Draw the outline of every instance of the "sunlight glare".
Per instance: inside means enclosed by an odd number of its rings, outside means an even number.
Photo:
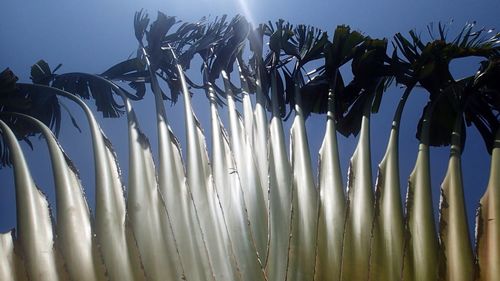
[[[254,22],[253,16],[251,11],[248,5],[247,0],[238,0],[238,3],[242,12],[243,15],[253,26]]]

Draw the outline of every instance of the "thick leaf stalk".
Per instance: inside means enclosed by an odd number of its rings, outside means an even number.
[[[75,168],[64,153],[52,131],[42,122],[32,117],[20,114],[15,115],[29,121],[37,127],[41,132],[46,140],[49,150],[54,177],[54,181],[56,192],[57,216],[56,235],[56,245],[64,260],[64,265],[71,280],[106,280],[105,273],[105,269],[100,256],[98,252],[97,243],[93,237],[90,214],[84,195],[80,180]]]
[[[409,281],[413,280],[417,281],[438,280],[439,266],[439,246],[434,217],[433,213],[430,173],[429,144],[427,144],[429,131],[429,120],[431,109],[429,106],[424,118],[422,132],[422,141],[419,145],[419,149],[415,166],[409,178],[407,198],[406,215],[405,247],[403,271],[403,279]]]
[[[271,76],[272,114],[269,127],[269,158],[270,204],[270,235],[269,256],[267,260],[266,269],[269,280],[284,281],[286,276],[289,258],[288,253],[291,223],[292,193],[292,173],[286,150],[284,135],[283,126],[278,107],[278,98],[276,73],[274,69]],[[258,102],[256,106],[256,114],[263,110],[263,104]]]
[[[256,104],[255,113],[250,98],[248,82],[239,67],[241,87],[243,91],[242,95],[243,113],[244,111],[243,121],[245,134],[244,137],[244,142],[254,153],[247,153],[251,160],[257,171],[260,182],[261,192],[263,194],[267,220],[268,224],[267,227],[269,230],[269,177],[268,150],[267,146],[268,140],[268,129],[267,118],[260,102],[258,111]],[[266,235],[267,239],[265,248],[267,253],[260,253],[263,263],[266,263],[269,250],[268,246],[269,242],[268,235],[269,231],[268,229]],[[257,86],[257,95],[262,96],[262,90],[259,84]]]
[[[171,222],[166,209],[165,202],[161,195],[157,181],[155,167],[148,139],[141,131],[136,116],[128,99],[122,95],[127,115],[127,122],[129,141],[129,168],[127,209],[130,222],[141,256],[144,269],[148,277],[154,280],[168,279],[179,280],[185,277],[184,270],[179,256],[179,252],[171,226]]]
[[[399,163],[399,130],[403,109],[412,88],[408,87],[402,97],[399,104],[394,117],[387,147],[385,154],[379,165],[379,169],[376,182],[375,199],[375,209],[373,229],[373,237],[371,249],[370,276],[370,280],[400,280],[403,267],[404,237],[404,226],[403,211],[401,201]]]
[[[253,156],[254,152],[248,140],[245,136],[245,131],[241,118],[237,112],[233,94],[227,74],[223,70],[222,75],[224,80],[228,106],[228,110],[231,138],[231,146],[244,195],[245,202],[248,214],[249,221],[259,256],[265,258],[267,252],[268,232],[268,214],[266,205],[267,197],[266,188],[262,184],[255,160]]]
[[[476,247],[478,268],[477,280],[486,281],[496,280],[500,275],[500,243],[499,239],[500,235],[500,224],[497,219],[500,218],[500,129],[496,134],[494,146],[492,153],[490,175],[488,185],[485,193],[480,201],[480,206],[477,215],[477,230],[476,237],[477,243]]]
[[[64,91],[58,91],[58,94],[67,98],[73,101],[82,108],[88,120],[92,139],[96,182],[96,204],[95,229],[101,252],[108,275],[112,279],[116,278],[122,280],[143,280],[145,277],[138,251],[132,232],[127,223],[126,213],[126,209],[121,178],[121,174],[115,154],[108,139],[104,135],[91,111],[85,103],[79,98],[71,94]]]
[[[469,236],[467,217],[464,195],[461,164],[461,134],[462,118],[459,117],[456,123],[451,142],[450,155],[447,172],[441,187],[440,214],[440,231],[441,251],[443,251],[444,263],[446,270],[441,273],[443,280],[452,281],[450,280],[465,281],[474,279],[474,259]]]
[[[249,221],[239,175],[237,171],[236,165],[227,134],[220,120],[216,102],[214,90],[210,86],[208,93],[210,99],[212,131],[212,171],[217,192],[225,217],[229,235],[231,240],[239,271],[241,275],[241,280],[266,280],[264,270],[258,255],[253,236],[250,228]]]
[[[319,153],[319,181],[320,201],[317,240],[316,250],[317,254],[314,280],[340,280],[345,216],[345,198],[343,187],[340,165],[335,120],[334,93],[330,88],[328,99],[328,109],[325,135]]]
[[[262,103],[263,97],[262,89],[260,84],[259,71],[257,71],[256,90],[257,101],[254,109],[252,105],[248,83],[240,68],[240,79],[243,91],[244,124],[246,133],[246,140],[250,147],[254,153],[250,154],[253,158],[259,177],[266,208],[267,218],[267,230],[266,253],[260,254],[262,264],[266,264],[269,256],[270,230],[270,224],[269,191],[270,183],[269,178],[268,147],[269,127],[267,121],[267,117]]]
[[[55,251],[50,213],[47,200],[40,190],[37,189],[31,175],[20,146],[14,134],[6,124],[0,120],[0,129],[5,140],[9,147],[14,168],[14,179],[16,190],[17,222],[18,222],[17,229],[18,232],[17,239],[19,243],[22,258],[27,274],[28,280],[64,280],[67,274],[57,260],[57,255]]]
[[[187,280],[195,280],[199,281],[210,280],[214,280],[214,273],[203,236],[190,190],[186,178],[180,150],[180,146],[168,125],[168,121],[163,102],[161,91],[155,74],[152,69],[144,49],[143,50],[145,58],[150,74],[156,109],[159,159],[158,176],[159,188],[166,205],[173,231],[178,245],[181,264],[188,268],[185,272]]]
[[[154,69],[150,61],[150,58],[141,40],[141,36],[138,36],[140,51],[150,77],[150,81],[155,103],[159,161],[158,174],[158,182],[161,195],[165,203],[170,222],[179,252],[180,260],[181,264],[187,267],[193,264],[200,265],[184,271],[186,280],[214,280],[214,275],[199,222],[197,216],[191,193],[187,184],[184,167],[182,161],[180,145],[174,135],[169,126],[167,117],[163,103],[163,95]],[[146,16],[141,19],[144,30],[147,26],[149,21]],[[136,15],[136,19],[139,19],[140,13]]]
[[[184,79],[184,74],[181,66],[177,64],[177,71],[180,77],[183,91],[185,118],[186,122],[187,158],[186,162],[187,180],[188,185],[191,189],[193,201],[197,210],[197,216],[200,224],[214,272],[216,280],[238,280],[238,276],[237,267],[223,212],[217,194],[210,169],[204,136],[198,120],[196,118],[191,105],[191,98]]]
[[[247,82],[241,74],[241,83],[244,90],[243,97],[243,103],[245,119],[245,128],[247,132],[247,137],[250,141],[255,152],[255,160],[257,164],[262,186],[265,190],[265,194],[269,194],[269,167],[271,164],[268,159],[269,149],[269,125],[265,107],[266,102],[262,88],[259,69],[256,70],[256,87],[255,100],[256,100],[253,112],[250,112],[251,108],[251,104]],[[267,196],[266,204],[269,214],[269,196]]]
[[[293,197],[291,239],[289,249],[289,262],[287,276],[287,280],[312,280],[314,276],[315,261],[316,255],[316,236],[317,227],[319,198],[317,189],[314,183],[314,178],[312,170],[309,148],[300,98],[300,89],[298,85],[295,85],[295,97],[296,101],[295,110],[296,114],[292,125],[290,138],[291,154],[291,162],[293,177],[293,183],[294,193]]]
[[[372,188],[371,154],[370,151],[370,117],[371,99],[368,99],[364,105],[362,121],[358,144],[351,159],[348,175],[347,203],[346,220],[345,224],[343,248],[341,280],[367,280],[369,275],[370,250],[372,226],[374,210],[374,198]]]

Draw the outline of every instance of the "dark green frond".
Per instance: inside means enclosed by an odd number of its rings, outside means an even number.
[[[56,76],[52,85],[53,87],[58,88],[79,96],[85,99],[94,99],[98,111],[103,113],[104,118],[114,118],[118,117],[124,113],[123,105],[117,103],[112,94],[117,91],[117,87],[110,81],[98,76],[84,73],[68,73]]]
[[[109,80],[120,81],[125,81],[129,82],[129,86],[136,91],[136,95],[129,95],[128,97],[134,100],[139,100],[143,98],[145,94],[145,83],[149,83],[150,78],[148,71],[146,71],[144,63],[140,59],[136,58],[132,58],[119,63],[111,67],[100,75],[101,76]]]
[[[48,64],[48,63],[43,60],[39,60],[38,62],[34,64],[31,68],[31,77],[30,77],[33,83],[38,84],[49,85],[49,84],[55,76],[54,72],[62,66],[60,63],[52,72],[51,70]]]
[[[357,47],[367,39],[360,33],[356,31],[351,31],[350,27],[345,25],[340,25],[335,29],[332,42],[326,43],[325,46],[325,64],[327,75],[331,76],[341,66],[352,59]]]
[[[142,43],[147,27],[149,24],[149,18],[147,14],[143,10],[139,10],[141,11],[135,13],[134,20],[134,27],[135,35],[137,40]]]

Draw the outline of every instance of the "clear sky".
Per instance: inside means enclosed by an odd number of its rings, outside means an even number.
[[[346,24],[372,37],[386,37],[390,39],[396,32],[407,33],[411,28],[425,34],[427,24],[453,21],[454,28],[460,28],[467,22],[476,21],[479,27],[494,28],[499,26],[498,13],[500,4],[498,0],[455,1],[435,0],[386,0],[338,1],[316,0],[305,1],[287,0],[272,1],[256,0],[240,0],[128,1],[118,0],[96,1],[5,1],[0,12],[0,70],[10,67],[19,77],[22,82],[29,82],[30,65],[43,58],[53,67],[60,63],[64,64],[59,73],[76,71],[94,73],[100,73],[115,63],[133,55],[137,46],[133,30],[133,15],[143,7],[153,20],[158,10],[186,21],[194,21],[204,16],[234,15],[243,14],[253,23],[272,21],[282,18],[296,24],[303,23],[313,25],[331,33],[337,24]],[[489,171],[489,157],[475,129],[470,128],[463,158],[465,188],[469,219],[472,228],[475,209],[485,187]],[[66,118],[60,138],[62,144],[79,169],[90,204],[94,201],[92,157],[88,131],[81,112],[67,103],[75,113],[84,132],[78,133]],[[417,143],[414,137],[418,117],[426,93],[418,91],[411,96],[403,117],[400,152],[402,191],[406,192],[406,180],[416,159]],[[402,91],[395,88],[387,93],[380,114],[373,117],[372,132],[372,159],[374,168],[383,155],[396,102]],[[44,143],[35,141],[35,152],[24,146],[35,180],[53,204],[54,198],[49,160]],[[15,200],[11,169],[0,169],[0,233],[15,227]],[[103,120],[101,124],[115,146],[124,174],[127,174],[127,152],[126,123],[122,120]],[[431,150],[434,199],[436,210],[439,197],[439,186],[447,166],[448,148],[437,148]],[[155,152],[156,140],[152,99],[147,99],[135,104],[144,131],[148,134]],[[309,135],[313,164],[324,133],[323,116],[315,116],[308,120]],[[340,138],[341,161],[345,175],[348,160],[356,145],[356,138]],[[166,104],[171,124],[177,136],[183,140],[183,120],[179,119],[181,106],[171,107]],[[473,73],[477,68],[477,60],[467,60],[452,66],[453,74],[459,77]],[[208,109],[203,97],[194,97],[197,113],[203,126],[209,129]]]

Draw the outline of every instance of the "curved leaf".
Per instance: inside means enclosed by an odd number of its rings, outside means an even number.
[[[122,183],[120,178],[121,174],[114,152],[109,141],[103,134],[91,111],[81,99],[65,91],[56,88],[39,85],[22,84],[23,87],[34,91],[44,91],[63,96],[73,101],[81,107],[85,114],[89,123],[93,146],[96,181],[96,233],[107,272],[112,279],[117,278],[121,280],[142,280],[144,276],[135,244],[132,244],[131,234],[126,225],[126,214]]]
[[[29,121],[39,128],[47,142],[51,159],[55,185],[57,210],[56,241],[57,248],[61,253],[64,260],[64,264],[69,276],[73,280],[105,280],[105,269],[98,251],[98,247],[92,232],[90,212],[85,199],[79,176],[75,168],[67,156],[63,151],[50,129],[41,122],[29,116],[20,114],[15,115]]]
[[[84,73],[64,73],[66,74],[59,75],[55,77],[52,86],[79,96],[85,99],[89,99],[91,95],[95,102],[98,111],[102,112],[105,118],[109,117],[114,118],[121,116],[124,112],[123,108],[124,106],[117,103],[114,98],[113,95],[117,90],[111,83],[100,77]]]
[[[53,232],[48,203],[41,191],[37,189],[29,171],[28,167],[21,149],[13,133],[4,122],[0,120],[0,128],[12,154],[12,159],[14,167],[14,178],[16,190],[16,200],[18,223],[18,239],[28,278],[40,280],[62,280],[66,279],[66,273],[62,267],[58,265],[57,257],[54,247]]]

